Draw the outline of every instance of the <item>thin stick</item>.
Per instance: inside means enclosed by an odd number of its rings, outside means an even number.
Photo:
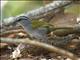
[[[80,26],[79,23],[76,27],[76,25],[71,27],[55,27],[51,28],[53,29],[53,33],[56,35],[62,35],[75,33],[80,33]],[[26,32],[22,29],[16,29],[18,30],[14,29],[16,30],[12,30],[1,32],[0,36],[5,35],[3,34],[8,34],[21,32]]]
[[[19,33],[20,32],[26,32],[22,29],[15,29],[17,30],[12,30],[1,32],[0,36],[7,34]]]
[[[55,52],[66,56],[72,59],[73,60],[79,60],[80,58],[79,58],[75,55],[70,52],[64,50],[51,45],[49,45],[45,43],[39,42],[34,40],[26,39],[18,39],[6,38],[1,38],[0,42],[1,40],[1,42],[12,43],[20,43],[33,45],[39,47],[41,47],[49,51]]]

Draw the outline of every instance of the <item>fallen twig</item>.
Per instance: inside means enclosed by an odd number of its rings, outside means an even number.
[[[80,25],[76,25],[78,26],[68,27],[54,27],[50,29],[54,31],[52,32],[56,35],[64,35],[62,36],[69,34],[78,33],[79,35],[80,31]],[[6,34],[4,35],[8,34],[21,32],[25,32],[24,29],[20,28],[20,29],[15,30],[17,29],[15,29],[7,31],[1,32],[0,36],[4,36],[2,35]]]
[[[0,36],[6,35],[9,34],[17,33],[22,32],[26,32],[22,29],[18,29],[16,30],[12,30],[1,32]]]
[[[39,42],[34,40],[26,39],[18,39],[6,38],[1,38],[0,42],[1,40],[1,42],[12,43],[20,43],[33,45],[35,46],[44,48],[48,50],[49,51],[50,51],[54,52],[59,53],[68,57],[72,59],[73,60],[80,60],[80,58],[79,58],[75,55],[70,52],[64,50],[51,45],[49,45],[45,43]]]

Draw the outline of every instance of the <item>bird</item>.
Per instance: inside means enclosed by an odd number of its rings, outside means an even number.
[[[70,41],[72,41],[70,40],[74,38],[74,36],[70,37],[72,36],[59,37],[54,37],[54,39],[50,40],[49,40],[47,35],[48,29],[49,28],[44,27],[40,27],[36,29],[34,29],[33,30],[31,21],[28,17],[24,16],[20,16],[17,21],[19,21],[19,22],[27,33],[30,37],[35,39],[36,40],[46,43],[51,44],[49,42],[51,41],[52,44],[56,46],[59,45],[57,46],[62,45],[64,46],[65,45]]]
[[[40,27],[36,29],[33,29],[31,21],[28,17],[24,16],[19,16],[21,17],[18,17],[16,21],[20,21],[19,22],[24,29],[27,34],[32,38],[33,38],[44,41],[48,39],[47,36],[48,29],[45,27]]]

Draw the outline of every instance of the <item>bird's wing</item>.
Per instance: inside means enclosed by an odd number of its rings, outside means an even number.
[[[30,36],[30,37],[34,38],[33,37],[40,40],[46,40],[47,36],[46,38],[47,29],[45,28],[39,28],[34,30],[32,27],[32,23],[31,23],[30,19],[24,16],[20,16],[18,20],[21,20],[19,22],[22,26],[24,29]]]
[[[34,30],[32,34],[34,35],[34,37],[40,40],[46,40],[47,38],[47,29],[45,28],[40,28],[42,27],[39,28]]]

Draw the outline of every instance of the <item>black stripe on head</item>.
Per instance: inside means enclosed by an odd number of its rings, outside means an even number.
[[[27,20],[31,21],[30,20],[28,17],[24,16],[20,16],[16,18],[16,21]]]

